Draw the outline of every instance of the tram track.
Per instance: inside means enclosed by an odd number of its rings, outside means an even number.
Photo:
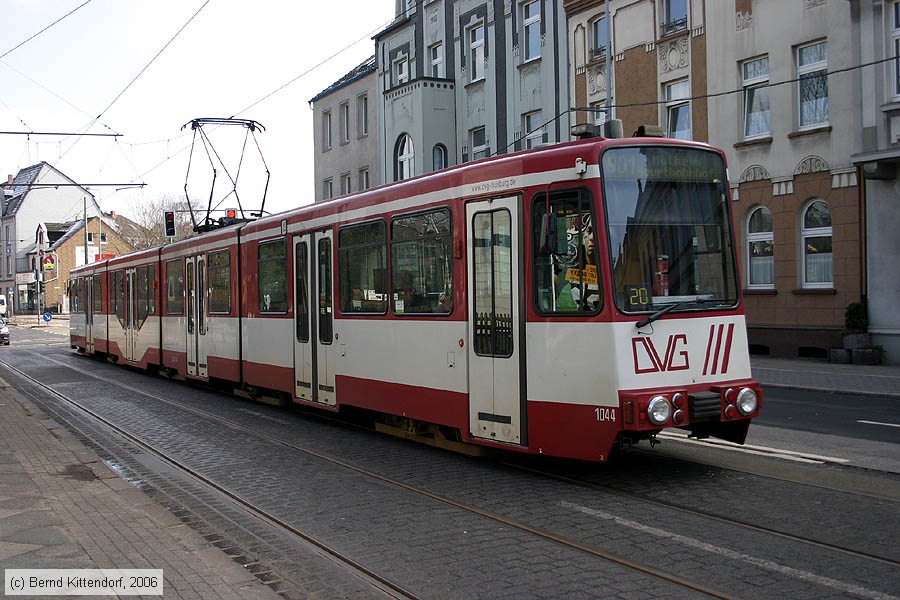
[[[325,462],[332,464],[485,519],[498,523],[585,554],[720,600],[737,600],[734,595],[625,558],[532,526],[518,520],[484,510],[477,507],[410,484],[323,453],[300,446],[215,414],[152,394],[133,386],[111,380],[57,361],[48,359],[86,375],[213,421]],[[416,595],[401,586],[382,577],[322,542],[250,502],[146,441],[19,369],[0,359],[1,365],[48,393],[94,419],[121,436],[175,468],[232,499],[250,512],[296,535],[318,547],[342,563],[389,588],[399,598],[418,599]]]
[[[128,384],[101,376],[89,371],[73,367],[61,361],[48,360],[99,380],[142,395],[252,435],[272,443],[349,470],[470,513],[587,554],[716,598],[731,598],[731,595],[616,555],[502,515],[496,514],[368,469],[327,454],[306,448],[224,417],[159,396]],[[898,561],[782,531],[727,517],[708,511],[689,508],[642,494],[615,490],[592,482],[513,464],[502,462],[501,465],[578,486],[593,489],[615,496],[643,502],[655,506],[745,529],[758,533],[776,536],[795,543],[806,544],[859,559],[875,561],[883,565],[900,566]],[[68,403],[77,403],[1,360],[1,363]],[[316,418],[348,423],[324,416],[312,414]],[[167,461],[171,463],[175,460],[168,456]],[[113,424],[107,424],[115,429],[119,429]],[[406,594],[399,597],[414,597]],[[244,504],[238,497],[234,499]]]

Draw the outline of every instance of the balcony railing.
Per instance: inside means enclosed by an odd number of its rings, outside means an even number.
[[[687,29],[687,16],[666,22],[661,24],[661,34],[663,37],[674,34]]]

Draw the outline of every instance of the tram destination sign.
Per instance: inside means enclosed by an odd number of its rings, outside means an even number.
[[[690,148],[668,147],[653,147],[615,148],[605,151],[602,161],[602,175],[608,179],[648,181],[667,181],[720,182],[724,180],[724,167],[721,157],[716,153],[706,150]]]

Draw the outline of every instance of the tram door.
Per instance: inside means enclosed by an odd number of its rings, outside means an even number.
[[[187,374],[204,378],[208,377],[207,352],[206,346],[208,289],[205,257],[203,255],[185,258],[186,279],[187,319],[186,324]]]
[[[85,341],[86,351],[90,353],[94,352],[93,322],[94,316],[94,310],[93,306],[94,302],[95,281],[99,279],[102,275],[96,274],[91,277],[82,279],[82,284],[84,287],[85,291],[83,296],[85,300],[84,308],[85,322]]]
[[[520,327],[522,317],[519,296],[521,269],[518,199],[511,197],[469,203],[466,210],[468,233],[467,240],[468,304],[469,418],[471,432],[474,437],[523,445],[522,426],[522,403],[520,361],[522,350]]]
[[[335,357],[333,342],[333,252],[331,231],[297,236],[293,240],[294,263],[294,344],[295,396],[300,399],[332,406],[336,404],[334,371]]]
[[[136,349],[135,351],[136,324],[136,307],[137,303],[136,292],[136,269],[132,268],[125,270],[124,277],[125,317],[124,331],[125,339],[125,358],[130,361],[135,361]]]

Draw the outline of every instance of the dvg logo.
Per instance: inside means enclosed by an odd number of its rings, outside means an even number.
[[[664,356],[660,356],[651,338],[639,337],[632,338],[634,372],[638,374],[679,371],[690,369],[686,334],[671,334],[668,338]]]

